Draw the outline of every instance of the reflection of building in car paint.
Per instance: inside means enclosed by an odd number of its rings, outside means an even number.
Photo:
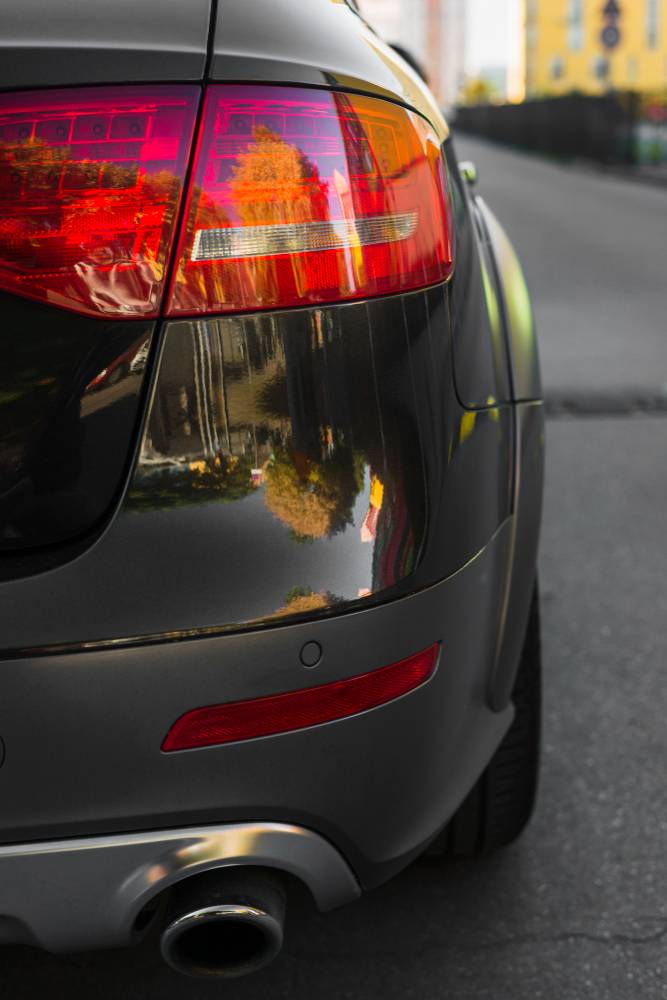
[[[378,517],[373,554],[373,591],[376,592],[391,586],[407,576],[416,562],[418,544],[419,540],[415,538],[412,520],[406,501],[405,488],[402,479],[398,478],[392,483],[389,479],[385,485],[388,503],[384,503]]]
[[[413,571],[424,528],[423,474],[416,425],[401,401],[386,393],[388,360],[383,353],[388,335],[374,344],[367,338],[336,336],[323,319],[324,313],[298,315],[303,328],[278,336],[273,315],[175,323],[168,326],[155,392],[143,438],[140,457],[127,502],[134,511],[188,507],[196,504],[217,505],[217,531],[229,530],[260,552],[280,524],[285,540],[301,546],[297,561],[307,556],[314,569],[305,576],[309,584],[275,600],[273,615],[293,615],[368,596],[395,584]],[[338,539],[350,559],[350,545],[359,547],[359,570],[351,590],[328,582],[336,559]],[[236,509],[229,522],[224,510],[231,505]],[[259,572],[269,550],[256,563]]]
[[[126,351],[101,370],[86,386],[86,392],[96,391],[102,388],[116,384],[130,374],[135,375],[141,374],[145,369],[150,343],[150,338],[143,337]]]
[[[371,486],[368,512],[362,525],[361,532],[361,541],[365,543],[371,542],[375,539],[377,532],[377,524],[384,497],[384,487],[380,479],[374,474],[371,480]]]

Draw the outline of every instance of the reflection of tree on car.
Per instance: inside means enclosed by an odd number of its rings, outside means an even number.
[[[278,519],[291,528],[296,537],[313,539],[333,536],[352,523],[354,503],[363,488],[364,476],[364,458],[342,444],[321,458],[308,457],[304,452],[292,449],[288,444],[275,449],[273,458],[266,471],[265,504]]]
[[[315,611],[327,609],[340,602],[341,599],[328,592],[314,592],[309,587],[295,586],[288,593],[285,598],[285,605],[275,611],[271,617],[283,617],[311,613]]]
[[[256,489],[252,474],[252,462],[249,456],[217,455],[214,457],[191,462],[187,465],[178,465],[163,467],[143,477],[142,481],[136,480],[128,496],[127,505],[133,510],[149,510],[217,502],[230,503],[244,498]]]
[[[263,126],[254,131],[254,140],[238,156],[230,182],[230,191],[241,225],[248,226],[292,225],[327,220],[329,216],[327,184],[320,179],[318,171],[296,145],[287,142]],[[244,287],[240,301],[244,301],[259,288],[273,283],[270,276],[280,270],[280,282],[293,282],[296,287],[303,287],[307,282],[308,268],[314,264],[307,258],[265,256],[260,255],[240,261],[228,276],[228,280],[237,281]],[[233,290],[232,297],[239,300]]]
[[[246,147],[237,152],[233,159],[220,161],[219,191],[213,192],[197,190],[198,226],[203,229],[290,224],[327,220],[329,216],[327,184],[320,179],[317,168],[297,147],[263,126],[256,127]],[[226,267],[225,262],[217,261],[215,267],[199,266],[188,275],[188,287],[182,294],[192,297],[193,307],[203,294],[221,301],[243,302],[256,300],[258,292],[276,268],[289,268],[289,273],[281,271],[281,278],[302,286],[306,278],[306,269],[312,265],[313,261],[301,262],[292,258],[262,257],[258,250],[258,256],[235,259],[232,266]],[[234,207],[234,216],[229,215],[227,209],[231,203]]]
[[[133,298],[143,302],[149,289],[164,276],[163,239],[165,208],[174,201],[181,183],[171,170],[161,169],[152,174],[146,167],[108,160],[91,145],[88,159],[67,142],[57,145],[34,136],[28,142],[0,143],[0,174],[9,181],[18,198],[25,191],[34,200],[47,198],[54,191],[61,190],[57,226],[49,216],[36,214],[29,220],[6,213],[0,224],[0,249],[4,258],[39,266],[46,272],[67,273],[67,281],[82,287],[82,298],[99,306],[111,305],[120,312],[126,311]],[[87,228],[82,217],[89,217],[95,223]]]
[[[251,226],[285,224],[327,220],[329,213],[326,182],[321,181],[317,168],[296,146],[287,142],[264,126],[255,129],[254,140],[237,158],[230,184],[231,193],[241,222]]]

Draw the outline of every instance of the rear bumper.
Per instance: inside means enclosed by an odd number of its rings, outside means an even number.
[[[0,731],[6,746],[6,761],[0,772],[4,844],[0,853],[0,924],[10,938],[22,927],[48,948],[63,949],[121,943],[131,935],[132,920],[147,898],[186,872],[174,867],[173,858],[214,847],[213,864],[272,864],[299,875],[324,909],[353,897],[357,884],[371,888],[402,868],[446,823],[483,770],[510,723],[513,709],[492,712],[488,701],[511,523],[507,521],[477,557],[447,580],[410,597],[362,612],[243,634],[100,651],[5,661]],[[435,675],[422,687],[380,708],[310,729],[218,747],[164,754],[159,745],[172,722],[188,708],[321,684],[386,665],[436,642],[442,642],[441,660]],[[294,838],[281,833],[282,853],[265,851],[266,833],[239,848],[237,833],[258,822],[262,831],[300,827]],[[304,643],[315,638],[323,648],[322,661],[315,670],[305,670],[298,657]],[[293,846],[313,842],[317,837],[317,851],[290,868]],[[148,888],[147,871],[158,875]]]
[[[353,900],[361,890],[345,859],[324,839],[311,831],[283,824],[252,823],[94,838],[83,838],[0,848],[0,942],[35,944],[53,952],[82,950],[129,945],[137,935],[135,922],[145,905],[182,878],[223,866],[245,865],[275,868],[295,876],[308,886],[320,910],[327,910]]]

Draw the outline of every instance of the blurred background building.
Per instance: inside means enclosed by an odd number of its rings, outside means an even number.
[[[359,6],[364,16],[383,39],[391,44],[398,44],[408,50],[424,68],[432,87],[444,106],[454,105],[463,91],[465,82],[466,37],[467,20],[465,9],[467,0],[360,0]]]
[[[467,29],[467,23],[465,15],[465,0],[431,0],[428,7],[427,28],[432,40],[429,67],[434,77],[434,83],[445,106],[451,106],[457,103],[463,90],[465,79],[465,60]]]
[[[363,15],[383,39],[391,44],[399,44],[412,53],[417,60],[425,63],[427,42],[427,0],[361,0],[359,6]]]
[[[382,38],[409,50],[425,70],[431,86],[445,108],[458,106],[458,127],[499,141],[565,158],[575,156],[612,164],[667,168],[667,0],[358,0],[362,13]]]
[[[573,93],[604,94],[611,90],[628,90],[643,93],[667,90],[667,0],[358,0],[362,13],[386,41],[404,46],[423,64],[432,87],[443,104],[521,101],[526,97],[548,97]]]
[[[654,91],[667,88],[667,0],[526,0],[526,89],[529,96],[560,95],[576,91],[588,94],[600,94],[611,90]]]
[[[407,48],[424,67],[431,86],[445,107],[452,106],[460,101],[485,99],[518,101],[525,95],[524,0],[358,0],[362,13],[383,39]]]

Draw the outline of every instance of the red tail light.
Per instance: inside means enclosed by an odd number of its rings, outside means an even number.
[[[421,686],[434,674],[437,665],[440,644],[436,643],[427,649],[399,662],[356,677],[303,690],[272,696],[196,709],[180,717],[171,728],[162,745],[162,751],[175,751],[222,744],[292,731],[344,718],[385,704]]]
[[[0,288],[88,314],[127,317],[158,315],[191,141],[199,92],[195,87],[119,87],[0,95]]]
[[[175,270],[166,310],[169,315],[196,315],[334,302],[407,291],[447,279],[453,270],[452,226],[446,176],[437,137],[423,118],[399,106],[374,98],[290,87],[218,86],[208,88],[188,191],[184,226],[178,242]],[[198,87],[161,86],[100,88],[0,95],[0,289],[85,313],[126,318],[159,315],[200,97]]]
[[[339,301],[404,291],[445,280],[453,267],[445,178],[438,140],[426,121],[396,105],[373,98],[322,91],[272,87],[213,86],[207,93],[204,116],[188,197],[187,222],[179,244],[178,265],[168,307],[169,315],[239,311]]]

